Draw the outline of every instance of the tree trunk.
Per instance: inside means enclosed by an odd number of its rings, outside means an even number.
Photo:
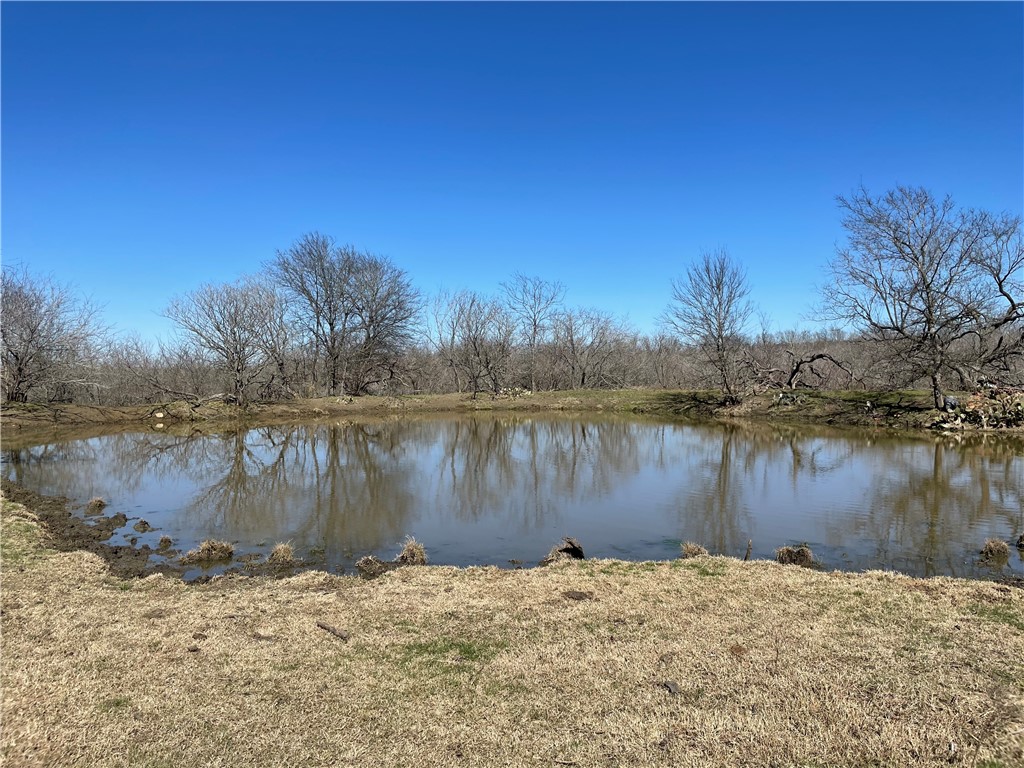
[[[934,402],[934,407],[938,409],[943,409],[945,406],[945,397],[942,391],[942,386],[941,373],[937,371],[931,375],[932,391]]]

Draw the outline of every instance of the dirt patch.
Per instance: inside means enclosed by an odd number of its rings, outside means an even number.
[[[23,505],[35,513],[45,530],[49,546],[60,552],[85,551],[98,555],[107,563],[113,575],[123,578],[135,578],[155,573],[174,573],[179,571],[167,565],[155,565],[148,560],[152,551],[148,546],[136,547],[125,545],[112,545],[107,543],[115,531],[127,525],[127,517],[122,513],[110,516],[94,516],[87,522],[71,513],[69,499],[61,497],[48,497],[32,492],[6,480],[1,480],[0,485],[4,498]]]

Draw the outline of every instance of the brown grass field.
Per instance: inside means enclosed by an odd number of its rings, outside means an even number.
[[[920,580],[884,573],[847,574],[705,556],[660,563],[566,560],[542,569],[503,571],[491,568],[402,567],[372,581],[313,572],[281,580],[224,578],[197,587],[165,576],[119,581],[94,554],[53,552],[29,510],[5,500],[2,522],[2,747],[5,766],[670,766],[1022,766],[1024,758],[1024,591],[992,583],[947,579]]]

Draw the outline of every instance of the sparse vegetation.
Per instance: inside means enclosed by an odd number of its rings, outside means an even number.
[[[181,557],[181,563],[186,565],[221,562],[229,560],[234,556],[234,546],[229,542],[214,540],[204,540],[198,548],[191,550]]]

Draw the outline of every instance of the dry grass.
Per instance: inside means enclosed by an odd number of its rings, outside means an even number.
[[[170,536],[164,535],[160,537],[158,544],[158,548],[161,550],[165,550],[171,548],[173,545],[173,540]]]
[[[681,557],[685,559],[709,555],[708,550],[702,546],[692,542],[687,541],[681,545]]]
[[[235,552],[232,544],[228,542],[209,539],[203,541],[198,548],[190,551],[180,558],[180,563],[187,565],[230,560]]]
[[[803,567],[813,567],[816,563],[812,550],[806,545],[800,545],[796,547],[788,546],[784,546],[776,550],[776,562],[785,565],[797,565]]]
[[[989,538],[985,543],[980,552],[982,559],[987,561],[998,562],[1006,561],[1009,557],[1010,552],[1009,547],[1006,542],[998,539],[993,539]]]
[[[268,561],[271,565],[282,567],[290,567],[295,565],[297,561],[294,554],[294,550],[290,543],[278,543],[273,548],[269,556]]]
[[[86,505],[86,512],[89,514],[98,514],[109,505],[107,501],[100,497],[93,497]]]
[[[405,541],[402,550],[396,557],[394,562],[404,565],[427,565],[427,558],[424,546],[413,537],[409,536]]]
[[[542,570],[502,571],[492,568],[397,568],[373,582],[312,572],[278,581],[220,578],[200,587],[162,576],[122,583],[94,555],[46,551],[32,520],[4,518],[2,749],[5,766],[88,766],[97,768],[223,766],[588,766],[1015,766],[1024,764],[1024,592],[989,583],[949,579],[918,580],[888,573],[829,573],[716,557],[658,563],[564,561]]]

